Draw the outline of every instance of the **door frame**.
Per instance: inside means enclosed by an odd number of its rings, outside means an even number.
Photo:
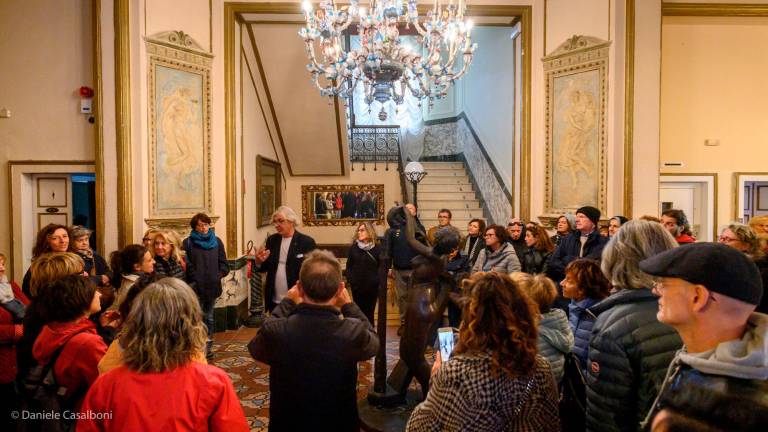
[[[31,247],[28,251],[23,250],[23,231],[22,215],[23,210],[21,205],[13,205],[21,202],[22,186],[22,179],[24,175],[41,174],[53,174],[96,173],[96,166],[93,160],[71,160],[61,161],[27,160],[22,161],[14,160],[8,160],[8,207],[11,213],[9,217],[10,248],[9,255],[9,274],[15,280],[21,280],[24,274],[25,257],[31,257]],[[104,221],[99,218],[103,213],[97,211],[96,227],[100,234],[98,237],[99,247],[102,251],[104,247]],[[96,207],[103,205],[97,201]],[[97,183],[101,180],[97,178]]]
[[[744,197],[744,187],[746,182],[768,182],[768,172],[734,172],[733,177],[733,187],[732,191],[733,199],[733,221],[743,221]]]
[[[718,218],[718,177],[717,173],[660,173],[659,178],[659,190],[662,183],[706,183],[707,205],[707,213],[709,217],[709,222],[712,226],[712,238],[708,241],[713,241],[717,240],[719,223]]]

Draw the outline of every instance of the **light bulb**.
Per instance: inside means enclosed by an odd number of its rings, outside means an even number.
[[[468,20],[466,23],[466,32],[470,32],[474,25],[474,24],[472,20]]]
[[[312,12],[313,8],[311,3],[308,0],[304,0],[303,4],[302,2],[302,7],[304,11],[308,13]]]

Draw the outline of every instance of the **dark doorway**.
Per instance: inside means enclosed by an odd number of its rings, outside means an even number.
[[[96,251],[97,236],[101,234],[96,232],[95,182],[95,174],[88,173],[71,174],[72,196],[73,225],[80,225],[90,229],[93,233],[90,237],[89,242],[92,250]]]

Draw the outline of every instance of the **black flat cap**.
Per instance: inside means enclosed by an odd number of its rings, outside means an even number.
[[[641,270],[653,276],[679,278],[693,284],[701,284],[711,291],[754,305],[759,305],[763,293],[763,289],[761,277],[756,266],[749,257],[734,248],[718,243],[706,243],[702,242],[686,245],[663,252],[640,262],[639,266]]]

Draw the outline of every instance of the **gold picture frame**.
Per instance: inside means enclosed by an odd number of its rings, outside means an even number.
[[[302,185],[302,221],[305,226],[350,226],[366,220],[376,224],[381,224],[384,220],[384,184],[363,184],[361,185]]]
[[[590,205],[606,211],[607,203],[607,157],[606,118],[608,91],[607,73],[610,42],[593,37],[576,35],[568,39],[551,54],[543,58],[546,81],[546,156],[544,217],[551,217],[573,211],[584,205]]]
[[[263,227],[271,224],[271,217],[274,212],[282,203],[281,189],[282,177],[282,168],[280,163],[274,160],[257,155],[256,162],[256,180],[257,202],[256,207],[257,223],[257,227]]]
[[[211,84],[212,56],[188,35],[181,31],[169,31],[146,38],[148,62],[149,172],[149,219],[156,223],[158,219],[178,219],[188,218],[199,212],[210,214],[213,210],[211,170]]]

